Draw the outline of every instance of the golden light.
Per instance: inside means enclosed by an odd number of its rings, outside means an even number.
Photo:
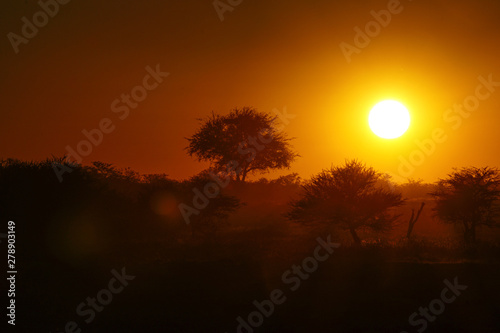
[[[392,100],[385,100],[375,105],[370,112],[368,121],[371,129],[376,135],[382,138],[389,139],[398,138],[406,132],[410,124],[410,116],[409,112],[405,106],[399,102]]]

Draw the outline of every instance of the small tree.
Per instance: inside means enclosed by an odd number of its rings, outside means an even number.
[[[196,156],[199,161],[209,161],[213,163],[213,167],[221,171],[235,174],[237,180],[244,181],[249,173],[258,172],[267,172],[272,169],[288,168],[298,155],[291,150],[290,139],[276,125],[276,117],[259,112],[252,108],[245,107],[241,109],[235,109],[227,115],[218,115],[214,113],[207,119],[203,120],[200,128],[192,137],[188,138],[189,144],[186,149],[190,156]]]
[[[398,217],[391,213],[390,209],[401,205],[403,201],[400,193],[395,193],[376,184],[383,176],[374,169],[354,160],[346,162],[343,166],[335,167],[322,171],[303,186],[304,193],[302,198],[291,203],[291,209],[287,215],[290,220],[305,223],[312,223],[316,222],[336,224],[343,229],[349,231],[355,243],[360,245],[361,241],[357,232],[359,228],[366,228],[378,231],[388,231]]]
[[[430,193],[435,198],[436,204],[434,210],[439,218],[446,223],[462,225],[465,243],[470,244],[476,242],[476,228],[480,226],[496,227],[500,226],[499,219],[498,200],[500,196],[499,186],[500,184],[500,177],[498,169],[486,167],[482,168],[471,167],[453,171],[446,179],[440,179],[437,184],[437,189]]]

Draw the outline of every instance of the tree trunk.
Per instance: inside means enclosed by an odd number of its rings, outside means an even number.
[[[236,171],[236,181],[240,183],[244,183],[245,182],[248,171],[247,172],[247,167],[241,167],[240,169]]]
[[[358,235],[357,234],[356,230],[354,228],[350,228],[349,230],[354,241],[356,245],[361,245],[361,241]]]

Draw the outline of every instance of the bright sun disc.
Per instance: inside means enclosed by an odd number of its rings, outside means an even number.
[[[368,121],[371,129],[377,136],[387,139],[393,139],[399,137],[405,133],[409,127],[410,123],[410,116],[406,107],[399,102],[391,100],[386,100],[375,105],[370,112]]]

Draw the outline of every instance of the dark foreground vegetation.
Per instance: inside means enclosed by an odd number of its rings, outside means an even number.
[[[83,166],[56,159],[42,162],[2,161],[0,167],[0,220],[16,222],[16,258],[18,267],[16,329],[20,332],[150,332],[438,332],[500,332],[499,279],[500,235],[497,229],[495,184],[473,178],[479,174],[488,180],[487,169],[465,169],[437,185],[410,180],[407,184],[394,184],[384,177],[367,178],[365,183],[354,186],[352,182],[338,183],[337,175],[358,171],[355,180],[374,171],[355,161],[327,171],[307,182],[292,174],[272,180],[245,181],[225,178],[218,173],[206,171],[185,181],[172,180],[166,175],[142,175],[99,162]],[[455,280],[468,287],[431,320],[420,314],[410,324],[409,317],[440,297],[446,281]],[[78,306],[108,287],[114,270],[120,272],[123,267],[132,278],[109,302],[101,307],[86,306],[77,311]],[[345,189],[362,188],[361,192],[353,192],[335,210],[317,190],[326,178],[331,200],[339,200]],[[318,255],[325,259],[312,261],[319,245],[318,237],[324,242],[339,243],[330,253],[323,247]],[[53,168],[62,166],[71,168],[61,183]],[[281,291],[279,301],[270,308],[266,302],[275,290]],[[260,321],[254,301],[263,305],[262,322],[252,327],[248,321]],[[476,192],[471,196],[456,189],[470,188],[470,184]],[[351,200],[361,200],[356,207],[346,208]],[[219,184],[219,193],[213,188],[204,189],[210,183]],[[204,200],[193,201],[198,193],[205,193]]]

